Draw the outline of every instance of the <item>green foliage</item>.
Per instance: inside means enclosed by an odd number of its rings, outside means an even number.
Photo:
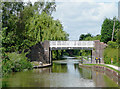
[[[118,29],[117,34],[117,43],[120,49],[120,29]]]
[[[2,26],[4,27],[8,27],[7,31],[9,32],[10,31],[13,29],[14,29],[14,28],[13,24],[15,23],[15,17],[16,19],[18,15],[19,12],[20,14],[21,9],[22,11],[24,7],[24,3],[22,2],[2,2],[2,11],[3,9],[2,14],[2,24],[3,22]],[[12,17],[12,21],[11,19]],[[11,27],[11,25],[12,25],[12,26]],[[14,23],[13,23],[13,22],[14,22]]]
[[[40,14],[42,15],[36,14],[35,15],[35,16],[30,18],[30,23],[26,24],[26,30],[29,29],[26,33],[27,33],[27,37],[33,39],[34,43],[38,43],[39,41],[50,40],[67,40],[67,35],[63,30],[62,24],[61,24],[59,20],[53,20],[53,19],[52,17],[47,15],[47,14],[43,12],[43,13]]]
[[[101,40],[101,35],[95,35],[97,36],[89,37],[85,38],[86,41],[92,41],[97,40]]]
[[[24,5],[24,3],[15,2],[17,3],[12,2],[10,3],[5,2],[4,1],[2,11],[3,9],[3,15],[5,15],[5,16],[3,16],[2,20],[4,20],[3,23],[4,24],[3,27],[7,27],[7,29],[3,30],[2,33],[3,38],[2,41],[2,46],[6,48],[6,52],[23,51],[21,50],[28,49],[32,46],[41,41],[48,40],[68,40],[68,36],[69,36],[63,29],[62,25],[59,20],[53,20],[53,17],[51,17],[51,14],[54,10],[55,12],[55,6],[56,8],[55,2],[39,2],[32,5],[31,2],[26,3],[26,5]],[[6,12],[8,15],[6,16]],[[9,23],[6,23],[7,22]]]
[[[108,46],[109,47],[105,48],[104,52],[103,56],[104,54],[104,62],[107,64],[111,64],[111,58],[113,58],[113,64],[115,64],[119,62],[118,59],[118,47],[117,43],[112,41],[108,41],[107,44]],[[119,67],[119,64],[118,65]]]
[[[117,36],[118,40],[117,38],[118,50],[118,62],[120,66],[120,28],[117,33]]]
[[[53,50],[52,53],[52,59],[57,59],[58,57],[58,60],[61,59],[62,55],[62,50]],[[58,51],[58,55],[57,53]]]
[[[105,42],[106,43],[111,40],[113,28],[113,21],[110,19],[108,19],[106,18],[103,23],[102,25],[101,34],[102,38],[101,36],[101,41]]]
[[[25,55],[23,51],[21,54],[19,54],[15,52],[12,53],[6,53],[3,55],[2,66],[3,75],[5,75],[11,72],[16,72],[21,71],[25,69],[32,69],[32,65],[28,60],[26,56],[26,53]]]
[[[119,67],[120,65],[119,64],[119,60],[117,59],[119,59],[118,55],[119,45],[120,44],[119,39],[120,33],[119,35],[119,30],[118,29],[120,28],[120,24],[118,20],[114,17],[115,18],[111,19],[106,18],[103,23],[102,25],[101,34],[101,41],[107,43],[108,45],[108,46],[104,51],[104,62],[110,64],[111,62],[111,58],[113,58],[113,64],[118,64]],[[114,19],[115,21],[115,26],[114,37],[113,41],[111,41],[113,29]]]
[[[118,62],[118,49],[117,48],[113,48],[107,47],[104,51],[104,62],[107,64],[111,64],[111,58],[113,58],[113,64],[119,63]]]
[[[102,25],[101,34],[101,41],[105,43],[108,43],[106,42],[111,41],[113,29],[114,19],[115,21],[115,26],[114,39],[112,40],[116,41],[117,39],[117,35],[116,37],[117,30],[120,26],[120,24],[118,20],[114,17],[115,18],[111,19],[106,18],[104,21]]]
[[[79,55],[81,54],[80,50],[73,50],[73,55],[81,56]]]
[[[85,40],[87,38],[93,37],[92,36],[89,32],[88,34],[84,35],[86,34],[81,34],[79,40]]]
[[[107,41],[108,47],[113,48],[118,48],[118,47],[117,43],[112,41],[108,41],[108,43]]]
[[[89,33],[88,34],[84,35],[86,34],[81,34],[79,40],[83,41],[82,40],[88,41],[101,40],[101,35],[97,34],[99,35],[93,36]]]
[[[30,51],[30,47],[34,45],[35,45],[41,41],[48,40],[68,40],[68,36],[69,36],[64,30],[63,32],[63,27],[60,21],[58,20],[53,20],[53,17],[51,16],[52,12],[56,10],[55,6],[56,8],[55,2],[44,1],[42,2],[38,2],[33,5],[32,4],[31,2],[26,3],[20,2],[2,2],[3,7],[2,8],[2,25],[2,34],[0,34],[1,38],[0,41],[2,41],[2,47],[0,50],[2,50],[3,60],[3,67],[2,65],[3,70],[3,74],[6,74],[10,72],[14,72],[21,71],[24,69],[31,69],[31,64],[27,58],[25,53],[23,52],[26,48],[27,49]],[[15,52],[21,52],[22,51],[21,55]],[[56,56],[56,52],[54,52],[55,57]],[[61,54],[61,51],[59,51],[59,54]]]
[[[80,54],[82,55],[79,56],[90,56],[91,55],[91,51],[89,50],[80,50]]]

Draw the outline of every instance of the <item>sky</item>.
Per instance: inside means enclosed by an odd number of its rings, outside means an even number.
[[[82,34],[85,34],[90,33],[95,36],[96,35],[101,33],[101,26],[105,18],[112,18],[116,16],[117,18],[118,16],[118,1],[120,0],[56,0],[56,12],[53,12],[52,16],[53,16],[55,20],[58,19],[59,19],[62,24],[64,28],[64,32],[65,30],[69,35],[69,40],[79,40],[79,36]],[[34,1],[35,3],[35,0],[29,0],[33,2]]]

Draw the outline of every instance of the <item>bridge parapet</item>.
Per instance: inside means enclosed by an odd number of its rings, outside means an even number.
[[[93,48],[95,46],[94,41],[50,41],[50,47],[52,48],[53,47],[57,47],[55,48],[60,47],[92,47]]]

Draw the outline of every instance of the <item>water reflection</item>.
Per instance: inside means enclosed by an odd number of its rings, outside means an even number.
[[[92,79],[92,70],[91,69],[81,68],[80,67],[79,71],[81,75],[84,79]]]
[[[51,67],[39,69],[30,70],[30,71],[19,72],[11,74],[10,74],[8,78],[3,78],[2,82],[2,86],[5,87],[112,87],[110,86],[114,87],[116,86],[114,82],[108,77],[106,76],[102,73],[97,72],[88,68],[80,68],[78,64],[79,62],[78,60],[72,59],[68,59],[63,61],[58,61],[52,64],[54,65]],[[108,84],[110,83],[111,85]]]
[[[55,63],[57,64],[53,63],[51,71],[53,73],[67,73],[67,64],[63,64]]]

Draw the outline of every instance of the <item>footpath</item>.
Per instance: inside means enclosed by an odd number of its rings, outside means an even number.
[[[108,66],[120,71],[120,67],[109,64],[102,64]]]
[[[119,71],[120,71],[120,67],[114,65],[101,63],[100,64],[111,67]],[[83,58],[84,64],[92,64],[91,62],[84,59]],[[93,64],[97,64],[94,62],[93,62]]]

